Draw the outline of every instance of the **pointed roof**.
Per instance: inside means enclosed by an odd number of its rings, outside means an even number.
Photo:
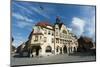
[[[64,23],[60,20],[60,16],[57,16],[56,19],[56,23],[54,24],[55,26],[57,24],[59,27],[60,30],[61,28],[63,24]]]

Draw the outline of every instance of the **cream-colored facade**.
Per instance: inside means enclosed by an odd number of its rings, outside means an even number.
[[[29,40],[29,44],[31,49],[30,51],[30,55],[37,56],[46,56],[51,55],[62,54],[67,53],[67,54],[76,52],[77,50],[78,44],[76,36],[71,33],[63,23],[62,24],[59,18],[58,19],[57,17],[56,22],[54,25],[50,25],[46,22],[40,22],[36,25],[33,27],[33,31],[31,32]]]

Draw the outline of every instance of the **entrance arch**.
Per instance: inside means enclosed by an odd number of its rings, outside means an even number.
[[[51,46],[47,46],[45,52],[52,52],[52,47]]]
[[[64,44],[63,51],[65,53],[67,53],[67,48]]]
[[[74,52],[76,52],[77,51],[75,46],[74,48]]]
[[[36,56],[40,55],[39,54],[39,50],[42,48],[39,46],[37,46],[36,51]]]
[[[37,57],[39,54],[39,50],[42,48],[39,46],[33,46],[32,48],[32,52],[30,53],[34,52]]]

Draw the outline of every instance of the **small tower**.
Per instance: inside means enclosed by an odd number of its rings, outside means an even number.
[[[59,15],[58,17],[57,15],[55,25],[54,24],[55,33],[54,40],[54,44],[55,54],[58,54],[56,53],[56,49],[57,43],[58,45],[60,40],[59,39],[60,30],[59,32],[60,28],[59,28],[61,21]]]
[[[55,36],[58,37],[59,35],[59,26],[61,22],[60,18],[61,17],[57,16],[55,26]]]
[[[56,22],[57,24],[61,23],[60,17],[58,16],[57,15]]]

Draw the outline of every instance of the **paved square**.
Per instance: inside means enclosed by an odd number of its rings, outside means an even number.
[[[16,65],[25,65],[34,64],[32,65],[37,64],[42,64],[55,63],[60,63],[67,62],[65,63],[69,62],[73,62],[86,61],[95,61],[96,59],[96,57],[94,56],[68,56],[68,54],[64,54],[60,55],[56,55],[43,57],[38,57],[30,58],[26,57],[28,58],[23,57],[25,58],[18,58],[12,57],[11,60],[11,66]]]

